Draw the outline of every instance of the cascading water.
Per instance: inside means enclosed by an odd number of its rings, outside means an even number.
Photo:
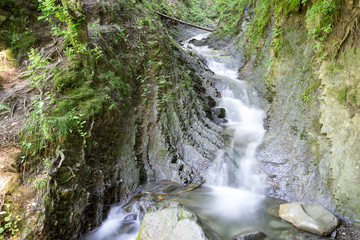
[[[223,95],[218,106],[226,110],[226,130],[232,138],[228,146],[218,152],[216,159],[207,171],[205,188],[193,191],[174,197],[170,199],[181,203],[201,217],[216,231],[225,239],[230,239],[239,232],[250,229],[259,229],[267,234],[272,239],[299,239],[288,236],[299,236],[297,230],[290,225],[281,221],[267,213],[262,203],[265,198],[263,194],[266,188],[265,177],[257,171],[256,151],[263,138],[265,131],[263,127],[264,111],[259,108],[260,103],[255,91],[245,82],[238,79],[237,67],[233,57],[224,56],[222,51],[216,51],[205,46],[197,47],[189,41],[184,42],[184,47],[201,55],[206,59],[208,66],[215,74],[217,81],[216,87]],[[126,204],[112,206],[107,218],[102,225],[85,236],[86,240],[135,240],[140,227],[141,220],[149,201],[145,200],[130,199]],[[160,187],[168,188],[172,183],[155,183],[144,187],[150,192],[159,192]],[[209,34],[199,34],[191,39],[201,40]]]
[[[137,208],[133,209],[134,212],[128,213],[123,209],[121,205],[117,206],[113,205],[110,210],[107,218],[102,225],[86,237],[87,240],[97,240],[101,239],[112,240],[131,240],[136,239],[140,226],[140,219],[139,212]]]
[[[220,217],[224,223],[238,221],[254,214],[260,206],[260,204],[264,198],[263,194],[265,189],[264,176],[257,171],[256,150],[261,142],[265,132],[263,127],[264,111],[257,106],[258,102],[255,91],[245,82],[239,80],[237,71],[238,67],[230,56],[222,56],[223,52],[210,49],[206,46],[196,46],[187,41],[184,46],[195,51],[206,59],[208,67],[215,73],[215,76],[218,80],[216,86],[222,95],[219,107],[226,109],[226,131],[230,132],[231,136],[231,143],[225,148],[219,151],[216,159],[208,170],[206,178],[207,185],[211,190],[208,204],[193,207],[205,215],[210,215],[215,219]],[[200,40],[207,37],[208,34],[200,34],[192,39]],[[222,225],[217,231],[223,232],[224,225]],[[229,228],[225,230],[229,233]]]
[[[207,186],[210,191],[204,194],[191,193],[183,196],[179,201],[191,208],[200,215],[206,216],[210,219],[217,219],[221,218],[224,223],[231,221],[237,221],[256,211],[263,198],[262,194],[264,188],[263,177],[254,171],[256,163],[255,153],[257,147],[261,142],[264,132],[262,125],[264,113],[261,109],[254,107],[253,95],[250,98],[249,86],[244,82],[238,80],[237,73],[237,66],[234,65],[230,67],[223,62],[227,57],[221,57],[222,52],[211,50],[206,46],[198,47],[188,42],[191,40],[184,42],[184,47],[190,49],[205,57],[208,63],[209,68],[215,73],[215,77],[219,80],[218,88],[222,95],[221,101],[219,107],[226,108],[226,118],[228,122],[225,124],[227,131],[231,132],[232,137],[231,144],[227,147],[219,152],[217,157],[213,164],[209,169],[206,178]],[[127,213],[119,206],[115,206],[111,209],[107,218],[100,227],[96,229],[87,235],[86,239],[91,240],[99,239],[126,240],[136,239],[136,234],[140,227],[139,204],[135,204],[129,211],[133,213]],[[200,34],[191,39],[201,40],[209,35],[207,34]],[[221,232],[227,228],[216,222],[214,226],[220,226],[217,231]],[[207,200],[194,201],[191,198],[200,198],[207,198]],[[227,58],[231,63],[232,59]],[[204,201],[208,204],[203,204]]]

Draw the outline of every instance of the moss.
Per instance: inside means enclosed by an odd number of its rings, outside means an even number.
[[[171,5],[167,1],[161,0],[156,0],[154,1],[145,1],[145,3],[151,10],[153,9],[159,11],[164,12],[170,15],[186,21],[199,24],[203,24],[213,20],[217,16],[214,8],[215,2],[214,0],[203,0],[181,1],[173,1]]]
[[[13,0],[2,0],[0,3],[0,16],[4,16],[6,20],[1,24],[0,35],[0,44],[1,42],[5,43],[5,47],[10,49],[16,59],[20,59],[20,57],[26,53],[30,46],[33,46],[36,40],[36,34],[32,31],[39,26],[34,23],[37,16],[37,1],[33,0],[20,3],[20,2]]]
[[[344,103],[347,99],[347,93],[348,89],[346,88],[345,88],[339,92],[338,93],[338,100],[340,103]]]
[[[294,12],[298,12],[300,8],[301,4],[301,2],[305,2],[302,0],[276,0],[275,3],[275,14],[278,16],[282,15],[286,17],[287,16],[291,13]]]
[[[217,11],[221,12],[219,19],[220,24],[216,31],[216,34],[225,35],[229,34],[233,36],[239,33],[240,28],[238,27],[241,22],[244,13],[245,7],[249,4],[247,0],[241,0],[239,1],[228,1],[230,2],[219,1],[217,8],[220,9]]]
[[[309,9],[306,14],[306,26],[308,30],[310,35],[322,41],[326,35],[332,31],[333,26],[335,18],[339,13],[340,6],[341,2],[340,0],[316,0]]]

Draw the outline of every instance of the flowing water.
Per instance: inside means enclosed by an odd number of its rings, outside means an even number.
[[[264,195],[266,187],[265,178],[260,172],[256,158],[256,151],[263,138],[265,131],[263,127],[264,112],[259,106],[261,105],[255,91],[245,82],[238,79],[237,68],[233,57],[224,55],[224,52],[210,49],[206,46],[197,47],[187,41],[183,46],[205,57],[209,68],[213,71],[217,80],[216,88],[220,91],[222,96],[219,107],[226,109],[226,130],[232,137],[228,146],[218,152],[216,159],[208,170],[206,177],[206,186],[200,189],[182,195],[172,199],[181,203],[204,219],[216,231],[225,239],[230,239],[241,231],[252,229],[257,229],[263,231],[272,239],[302,239],[296,229],[267,213],[266,208],[269,204],[269,200]],[[121,204],[112,207],[108,216],[101,226],[90,233],[86,239],[111,240],[127,240],[136,239],[137,233],[140,227],[140,219],[142,218],[141,207],[145,204],[138,201],[129,201],[125,206]],[[208,34],[201,34],[191,38],[199,40],[206,38]],[[157,183],[148,185],[148,189],[158,188],[161,184]]]

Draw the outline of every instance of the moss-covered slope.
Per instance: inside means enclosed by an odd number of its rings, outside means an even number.
[[[212,160],[216,151],[223,143],[220,127],[212,122],[216,91],[212,86],[211,72],[200,70],[204,65],[184,50],[168,35],[159,18],[152,11],[160,5],[146,1],[108,1],[99,3],[92,1],[60,1],[45,0],[39,2],[38,20],[32,20],[34,25],[38,23],[43,26],[41,40],[31,45],[35,50],[26,49],[22,50],[28,65],[28,71],[24,76],[29,79],[32,98],[24,126],[20,133],[19,143],[23,151],[18,157],[18,170],[24,172],[25,184],[38,184],[35,208],[24,207],[23,223],[20,234],[29,239],[77,239],[82,233],[99,225],[111,205],[125,198],[142,183],[163,178],[181,183],[201,181],[203,172]],[[24,66],[25,62],[18,58],[19,65]],[[28,61],[25,54],[30,52]]]

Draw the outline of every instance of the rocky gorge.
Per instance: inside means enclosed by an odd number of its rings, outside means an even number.
[[[2,3],[0,26],[3,32],[17,36],[29,27],[29,45],[20,50],[8,38],[0,39],[1,52],[6,52],[5,64],[14,66],[12,71],[1,69],[1,175],[1,229],[6,239],[77,239],[81,237],[92,239],[124,239],[125,234],[138,239],[267,239],[359,239],[359,169],[358,58],[357,22],[360,3],[356,1],[329,1],[337,8],[329,8],[317,22],[311,18],[321,1],[240,1],[218,2],[220,19],[215,33],[194,42],[190,49],[180,45],[200,32],[186,28],[152,14],[154,10],[194,21],[200,14],[199,8],[210,9],[211,1],[105,1],[41,1],[20,5],[8,0]],[[229,186],[261,193],[259,221],[241,216],[243,223],[228,224],[229,228],[216,222],[216,214],[207,215],[205,207],[212,199],[214,190],[209,180],[209,171],[215,167],[215,178],[219,185],[222,168],[217,163],[221,150],[226,157],[235,156],[242,161],[227,162],[227,177],[220,181],[229,182]],[[211,54],[233,70],[234,78],[246,83],[248,101],[253,105],[247,107],[255,112],[256,119],[265,129],[260,137],[250,141],[246,134],[250,127],[244,128],[235,142],[236,129],[229,127],[229,107],[224,107],[224,100],[231,98],[209,64],[210,59],[196,52],[196,47],[208,46]],[[275,199],[299,203],[302,218],[311,217],[331,229],[315,231],[299,224],[299,220],[292,220],[283,212],[285,203]],[[247,144],[253,142],[255,147],[250,158],[256,160],[247,173],[232,170],[244,168],[241,152],[229,150],[229,146]],[[42,16],[55,9],[55,24],[78,37],[53,34],[54,24],[33,19],[31,15]],[[331,32],[320,32],[316,38],[307,33],[317,24],[324,28],[322,20],[336,10]],[[255,199],[252,194],[236,199],[238,192],[220,192],[226,198],[233,198],[244,206]],[[114,229],[108,229],[105,235],[87,235],[102,231],[110,219],[117,219]],[[280,219],[279,215],[296,226],[325,237],[299,231]],[[311,204],[319,204],[337,216],[315,210]],[[226,201],[209,206],[225,211]],[[27,56],[30,46],[39,49],[38,55]],[[267,23],[262,31],[259,16]],[[235,81],[229,88],[235,92],[238,85]],[[336,230],[338,219],[343,223]],[[172,182],[161,184],[160,179]],[[9,48],[19,55],[11,55]],[[256,110],[264,108],[264,115]],[[236,21],[225,16],[236,16]],[[83,53],[82,47],[92,54]]]

